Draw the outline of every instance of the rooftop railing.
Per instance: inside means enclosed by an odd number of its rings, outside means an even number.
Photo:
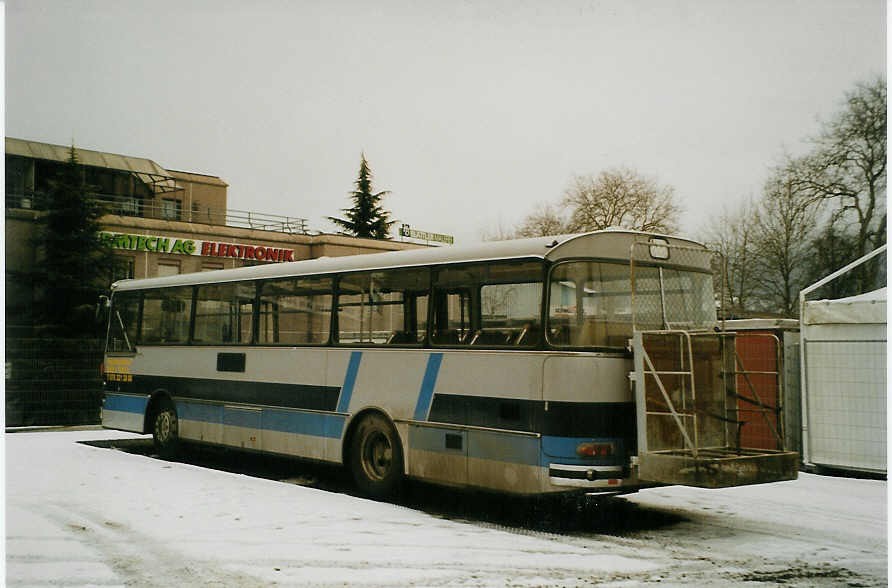
[[[309,234],[308,219],[302,218],[233,209],[224,209],[203,206],[197,203],[190,208],[184,208],[180,200],[132,197],[97,193],[88,195],[98,202],[107,214],[165,220],[200,223],[221,226],[252,229],[295,234]],[[6,194],[6,209],[41,210],[46,209],[46,193],[32,192],[21,194]]]

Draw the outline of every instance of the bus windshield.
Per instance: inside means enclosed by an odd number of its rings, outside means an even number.
[[[634,327],[640,330],[671,328],[708,328],[714,325],[716,318],[711,274],[658,267],[636,267],[634,298],[629,265],[617,263],[580,261],[558,264],[551,273],[547,331],[549,342],[557,346],[582,347],[625,347]]]
[[[112,299],[112,306],[106,345],[106,352],[133,352],[136,341],[140,300],[140,292],[115,293]]]

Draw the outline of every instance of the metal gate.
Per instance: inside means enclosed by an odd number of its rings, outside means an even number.
[[[697,291],[687,289],[681,280],[674,289],[666,287],[663,268],[680,268],[711,275],[723,266],[713,253],[701,247],[673,246],[656,238],[633,245],[630,255],[634,372],[637,417],[639,478],[646,481],[704,487],[722,487],[794,479],[798,472],[798,454],[785,449],[780,345],[774,335],[733,333],[720,330],[714,321],[714,299],[708,286]],[[774,356],[768,361],[755,362],[750,348],[759,337],[770,337]],[[659,272],[650,271],[649,282],[636,280],[636,266],[659,266]],[[754,436],[766,439],[753,442]]]
[[[784,448],[781,412],[777,395],[772,404],[761,401],[763,394],[748,384],[745,390],[738,390],[738,380],[752,382],[752,374],[743,370],[735,350],[737,334],[725,332],[693,332],[681,330],[636,331],[633,340],[637,409],[639,478],[648,481],[704,487],[723,487],[795,479],[798,471],[798,454],[790,451],[746,447],[741,444],[742,432],[748,423],[763,420],[772,429],[777,447]],[[740,402],[744,398],[756,408],[741,412]]]

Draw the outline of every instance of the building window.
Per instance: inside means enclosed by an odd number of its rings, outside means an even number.
[[[161,218],[165,220],[179,220],[181,216],[181,201],[177,199],[163,199],[161,203]]]
[[[180,273],[180,266],[179,262],[173,261],[158,262],[157,275],[159,277],[177,275]]]
[[[118,205],[118,213],[123,216],[140,216],[140,200],[137,198],[128,196],[124,196],[117,199]]]
[[[34,206],[32,198],[34,190],[34,165],[33,161],[20,157],[6,155],[6,206],[30,209]]]
[[[214,271],[224,269],[223,263],[209,263],[205,262],[207,263],[202,264],[200,271],[204,272],[209,271]]]
[[[124,279],[131,279],[135,277],[135,259],[131,257],[120,256],[116,256],[112,266],[111,275],[111,282]]]

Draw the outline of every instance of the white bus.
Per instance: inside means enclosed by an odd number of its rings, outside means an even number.
[[[342,464],[350,470],[360,490],[373,497],[391,496],[405,477],[441,484],[529,495],[575,490],[627,492],[643,485],[637,474],[638,432],[631,346],[633,329],[712,329],[717,322],[709,257],[701,245],[683,239],[616,230],[583,234],[311,260],[113,283],[106,352],[103,426],[153,435],[159,454],[171,457],[184,440]],[[674,247],[703,255],[669,255]],[[635,260],[635,243],[645,245]]]

